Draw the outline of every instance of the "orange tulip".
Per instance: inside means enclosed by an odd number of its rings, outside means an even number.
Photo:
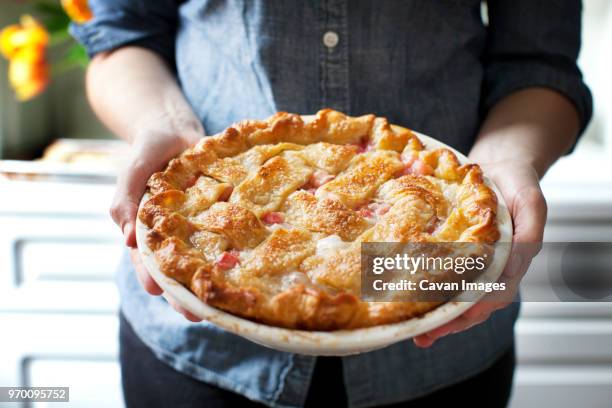
[[[93,16],[92,12],[89,7],[87,0],[62,0],[61,2],[64,9],[70,18],[77,23],[80,24],[84,23],[90,20]]]
[[[49,83],[50,77],[50,69],[46,57],[46,48],[49,42],[49,36],[45,28],[32,17],[28,15],[23,15],[20,20],[20,24],[11,25],[0,31],[0,51],[10,60],[8,73],[9,81],[19,100],[28,100],[41,93]]]
[[[18,37],[22,30],[19,25],[14,24],[4,28],[0,33],[0,50],[6,58],[11,58],[16,52],[18,48],[15,39]]]
[[[8,75],[10,84],[15,91],[17,99],[21,101],[25,101],[31,99],[41,93],[46,87],[50,80],[50,70],[48,62],[46,60],[45,55],[34,48],[26,48],[18,53],[15,57],[10,60]]]
[[[28,47],[34,47],[44,49],[47,45],[49,41],[49,36],[44,26],[39,23],[30,15],[23,15],[20,20],[20,24],[11,25],[3,29],[0,33],[0,49],[5,57],[9,59],[13,58],[21,49]]]

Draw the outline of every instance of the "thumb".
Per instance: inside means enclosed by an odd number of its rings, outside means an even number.
[[[539,186],[535,185],[525,187],[518,191],[513,200],[511,210],[513,217],[514,231],[511,255],[504,273],[507,277],[512,278],[521,277],[527,270],[531,261],[539,252],[542,246],[543,234],[547,216],[547,207],[545,199]]]
[[[515,227],[514,238],[514,242],[535,243],[542,242],[543,234],[547,216],[547,208],[546,201],[538,184],[524,187],[517,192],[513,201],[512,210]]]
[[[110,212],[112,218],[122,231],[125,238],[126,245],[130,247],[136,247],[135,224],[140,201],[145,191],[148,178],[155,172],[160,170],[170,159],[201,138],[203,133],[197,129],[189,129],[180,136],[161,133],[151,132],[139,138],[135,139],[131,150],[131,154],[127,161],[126,166],[120,173],[117,180],[117,186]]]

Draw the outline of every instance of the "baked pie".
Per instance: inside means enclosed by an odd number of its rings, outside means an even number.
[[[325,108],[312,117],[280,112],[265,120],[242,121],[214,136],[205,138],[170,162],[165,170],[152,175],[148,182],[148,197],[139,211],[139,219],[148,227],[147,244],[154,254],[161,271],[187,287],[205,303],[236,315],[270,325],[294,329],[317,330],[353,329],[397,322],[421,315],[438,306],[441,302],[365,302],[360,299],[360,250],[362,242],[495,242],[500,238],[496,221],[497,197],[484,182],[481,170],[476,164],[461,165],[453,152],[444,148],[428,150],[412,131],[389,123],[385,118],[368,115],[353,117]]]

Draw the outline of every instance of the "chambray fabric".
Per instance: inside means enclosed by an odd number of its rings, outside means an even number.
[[[232,123],[245,118],[264,118],[279,110],[311,114],[325,106],[354,115],[371,112],[434,137],[467,153],[485,114],[499,100],[515,90],[536,86],[551,88],[566,96],[576,106],[583,130],[592,115],[591,96],[575,63],[580,45],[580,0],[501,0],[488,2],[488,26],[482,22],[479,0],[201,0],[178,1],[170,0],[89,0],[95,16],[88,24],[72,26],[72,34],[85,45],[90,55],[128,45],[147,47],[162,56],[175,71],[187,98],[209,134],[217,133]],[[206,323],[190,323],[172,310],[162,298],[149,296],[139,286],[127,256],[119,267],[118,279],[123,311],[138,335],[160,358],[181,372],[275,407],[296,407],[304,403],[315,361],[313,357],[274,351],[257,345]],[[511,343],[519,306],[516,302],[473,329],[441,339],[428,349],[419,349],[409,341],[380,350],[343,359],[344,377],[350,406],[365,407],[408,400],[459,381],[487,368]],[[326,46],[322,36],[330,30],[339,36],[337,46]]]

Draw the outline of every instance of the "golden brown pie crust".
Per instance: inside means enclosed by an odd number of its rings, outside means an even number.
[[[481,169],[475,164],[461,165],[453,152],[444,148],[427,150],[416,135],[408,129],[390,125],[385,118],[368,115],[353,117],[325,108],[311,118],[280,112],[265,120],[242,121],[214,136],[205,138],[170,162],[165,170],[152,175],[148,183],[149,198],[139,211],[139,218],[149,229],[146,242],[154,253],[162,272],[186,286],[207,304],[240,316],[271,325],[297,329],[316,330],[350,329],[397,322],[418,316],[438,306],[441,302],[365,302],[360,299],[360,242],[495,242],[500,238],[496,222],[497,197],[484,183]],[[346,244],[322,253],[319,243],[329,235]]]

